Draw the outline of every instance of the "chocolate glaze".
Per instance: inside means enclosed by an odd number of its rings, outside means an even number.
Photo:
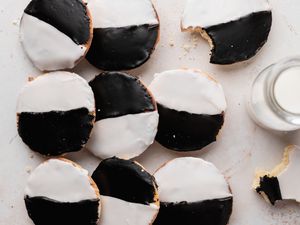
[[[78,202],[72,203],[67,203],[59,202],[49,199],[45,197],[31,197],[25,196],[25,202],[29,217],[31,218],[35,225],[65,225],[69,224],[88,225],[96,225],[99,215],[98,213],[100,204],[98,199],[92,200],[86,200]]]
[[[281,192],[279,182],[277,178],[278,177],[268,177],[267,175],[265,176],[260,178],[260,183],[259,187],[255,188],[258,193],[262,193],[262,192],[266,194],[272,205],[274,205],[276,201],[281,200],[282,200]]]
[[[93,125],[94,116],[89,113],[88,109],[84,108],[81,108],[68,111],[54,111],[42,113],[33,113],[23,112],[18,115],[18,131],[21,138],[31,149],[44,155],[53,156],[61,155],[61,154],[69,152],[78,151],[82,148],[89,138]]]
[[[160,206],[160,210],[158,215],[153,225],[165,225],[169,224],[176,225],[227,225],[232,211],[232,204],[233,200],[231,196],[227,198],[210,200],[192,203],[185,202],[175,203],[169,203],[161,202]]]
[[[97,76],[89,83],[93,90],[95,96],[96,106],[96,121],[107,118],[112,118],[121,116],[129,114],[135,114],[152,111],[156,109],[154,101],[152,97],[144,85],[137,78],[127,74],[119,72],[104,72]]]
[[[114,157],[102,161],[93,173],[92,177],[101,192],[101,195],[113,197],[127,201],[133,203],[138,203],[148,205],[154,202],[156,192],[155,185],[156,187],[155,178],[146,171],[140,166],[133,161],[129,160],[125,160]]]
[[[144,25],[123,27],[117,28],[94,28],[94,35],[91,47],[86,57],[89,62],[93,65],[100,69],[107,70],[126,70],[135,68],[141,65],[147,61],[152,53],[155,47],[159,34],[159,24],[153,25],[146,24]]]
[[[80,0],[32,0],[26,8],[24,12],[41,20],[53,26],[60,31],[68,36],[77,44],[85,44],[89,41],[90,37],[90,19],[87,13],[87,9],[85,4]]]
[[[266,42],[271,28],[272,20],[272,15],[271,11],[260,11],[262,12],[253,13],[249,15],[238,20],[205,28],[204,29],[212,40],[214,46],[212,50],[210,62],[216,64],[231,64],[237,62],[246,60],[254,56],[261,48]]]
[[[222,128],[224,121],[224,114],[215,115],[195,114],[190,113],[181,111],[177,111],[172,109],[167,108],[160,104],[158,104],[159,121],[158,128],[158,132],[156,136],[156,140],[162,145],[167,148],[178,151],[191,151],[200,149],[211,143],[215,141],[220,129]]]

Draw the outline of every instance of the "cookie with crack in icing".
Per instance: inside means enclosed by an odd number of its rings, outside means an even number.
[[[90,47],[93,35],[92,20],[85,3],[81,0],[32,0],[25,9],[20,24],[20,38],[25,51],[32,62],[36,67],[43,71],[49,71],[67,69],[73,68],[85,55]]]
[[[278,201],[287,200],[294,200],[300,203],[300,194],[298,182],[297,176],[298,178],[300,173],[299,170],[300,150],[299,146],[291,145],[285,148],[283,159],[282,162],[278,165],[271,171],[265,171],[261,170],[257,171],[255,179],[253,185],[254,190],[258,193],[262,195],[265,200],[273,205]]]
[[[91,0],[88,4],[93,18],[94,28],[94,36],[91,47],[86,57],[89,62],[96,67],[107,71],[120,70],[127,70],[135,68],[145,63],[150,57],[159,39],[159,32],[160,28],[158,16],[151,0],[129,0],[125,1],[121,0]]]
[[[45,74],[37,77],[27,83],[20,92],[17,104],[17,118],[18,132],[23,141],[30,149],[43,155],[52,156],[57,156],[65,153],[78,151],[82,149],[89,138],[95,119],[95,103],[93,91],[86,81],[78,75],[73,73],[59,71]]]
[[[88,172],[73,162],[62,158],[48,160],[38,166],[31,174],[28,180],[25,190],[25,195],[24,199],[29,216],[36,225],[51,225],[55,224],[59,225],[68,224],[96,225],[100,215],[100,211],[101,207],[99,190],[93,180],[88,176]]]
[[[230,64],[246,60],[256,55],[256,54],[266,42],[268,38],[272,23],[272,15],[270,6],[267,0],[253,0],[246,3],[240,0],[226,1],[212,0],[207,2],[203,0],[188,0],[185,9],[182,19],[181,27],[183,31],[200,32],[204,39],[208,40],[211,48],[211,55],[210,62],[214,64]]]
[[[104,72],[94,78],[90,83],[95,96],[96,106],[96,123],[90,139],[86,147],[96,156],[103,159],[115,156],[128,159],[138,156],[146,150],[153,142],[157,131],[158,119],[158,114],[156,104],[151,94],[138,78],[121,72]]]
[[[223,125],[226,106],[226,102],[223,90],[220,84],[212,78],[204,73],[197,70],[187,69],[177,70],[166,71],[155,75],[154,79],[149,87],[157,102],[159,117],[158,131],[155,139],[162,145],[167,148],[178,151],[192,151],[201,149],[216,140],[218,134]]]
[[[213,164],[198,158],[186,157],[174,159],[168,162],[156,171],[154,175],[159,188],[160,208],[159,213],[153,225],[160,225],[170,224],[174,225],[196,225],[200,224],[211,225],[227,225],[232,211],[233,198],[229,186],[224,177],[221,173]]]
[[[141,165],[134,161],[121,159],[114,157],[102,161],[93,173],[92,177],[101,191],[101,199],[103,204],[102,213],[100,220],[100,225],[109,225],[113,224],[124,225],[130,224],[131,225],[148,225],[152,223],[157,215],[159,208],[158,192],[154,177],[147,172]]]

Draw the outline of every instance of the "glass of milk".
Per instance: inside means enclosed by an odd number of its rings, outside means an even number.
[[[286,59],[271,65],[262,71],[257,77],[253,83],[250,96],[249,105],[249,111],[252,118],[261,126],[270,129],[280,131],[291,131],[300,129],[300,56]]]

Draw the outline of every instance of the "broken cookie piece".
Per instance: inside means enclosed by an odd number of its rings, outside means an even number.
[[[245,2],[238,0],[233,0],[229,1],[223,0],[213,0],[209,1],[199,0],[188,0],[183,15],[181,25],[182,32],[183,31],[199,32],[209,43],[211,48],[211,57],[210,62],[214,64],[231,64],[249,59],[255,55],[267,41],[272,22],[272,15],[270,6],[267,0],[254,0]]]
[[[257,171],[253,186],[256,191],[263,196],[266,201],[274,205],[276,201],[283,200],[294,200],[300,203],[300,191],[298,183],[298,178],[300,174],[300,147],[292,145],[285,148],[284,156],[282,162],[278,165],[271,171]]]

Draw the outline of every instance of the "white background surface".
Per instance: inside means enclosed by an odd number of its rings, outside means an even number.
[[[246,62],[230,66],[219,66],[209,64],[209,46],[202,38],[193,42],[190,34],[180,32],[180,17],[186,0],[155,0],[154,3],[157,7],[161,22],[161,39],[150,61],[143,66],[130,73],[140,75],[142,80],[149,84],[155,72],[185,67],[199,68],[212,74],[223,85],[228,102],[228,108],[225,125],[217,143],[211,145],[202,151],[189,154],[180,154],[164,149],[156,143],[137,159],[151,172],[155,171],[161,164],[172,158],[186,155],[200,157],[212,162],[226,175],[231,186],[234,196],[234,209],[229,225],[300,225],[300,206],[293,202],[281,203],[274,207],[267,204],[251,188],[255,168],[263,168],[270,169],[280,162],[284,146],[288,144],[300,144],[300,133],[296,132],[288,134],[276,134],[259,128],[250,120],[246,110],[246,96],[253,78],[265,67],[283,57],[300,54],[300,0],[270,0],[273,10],[273,25],[269,40],[257,56]],[[18,25],[23,10],[29,2],[28,0],[1,0],[0,9],[0,149],[0,225],[28,225],[32,224],[27,215],[23,199],[23,192],[26,180],[31,170],[37,166],[44,158],[30,151],[21,141],[17,134],[15,108],[17,96],[20,89],[25,83],[29,75],[35,76],[41,73],[32,66],[22,49],[18,38]],[[74,160],[92,172],[100,161],[84,150],[81,153],[69,154],[68,158]],[[100,72],[84,61],[74,70],[88,80]],[[174,42],[173,48],[169,45]]]

